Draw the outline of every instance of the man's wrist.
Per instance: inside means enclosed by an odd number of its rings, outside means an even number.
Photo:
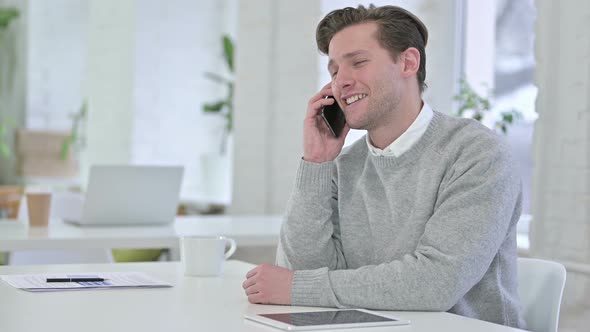
[[[333,161],[333,159],[331,160],[324,158],[318,158],[306,157],[305,154],[302,158],[302,160],[311,163],[320,164],[322,163],[329,162]]]

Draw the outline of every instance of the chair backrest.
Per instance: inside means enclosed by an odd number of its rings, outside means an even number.
[[[561,300],[565,284],[566,276],[566,271],[563,265],[555,262],[545,260],[528,258],[518,258],[518,287],[520,298],[523,304],[524,316],[528,329],[535,332],[556,332],[558,327]]]

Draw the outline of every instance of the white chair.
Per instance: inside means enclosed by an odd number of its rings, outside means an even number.
[[[528,329],[535,332],[557,332],[561,301],[566,279],[566,271],[563,265],[555,262],[545,260],[528,258],[518,258],[518,291],[523,305],[524,313],[524,318],[527,324]]]

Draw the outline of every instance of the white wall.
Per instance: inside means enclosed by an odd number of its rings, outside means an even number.
[[[136,9],[135,2],[130,1],[120,2],[116,0],[91,0],[88,9],[88,68],[85,78],[85,92],[88,102],[88,117],[86,133],[87,148],[84,150],[82,180],[84,184],[89,166],[95,163],[127,163],[131,159],[133,120],[135,102],[133,90],[134,86],[136,43]]]
[[[131,79],[123,89],[113,95],[122,98],[111,119],[128,119],[124,121],[98,123],[92,119],[92,113],[100,113],[104,119],[104,107],[95,111],[89,104],[89,153],[97,153],[102,145],[110,156],[104,154],[91,160],[104,162],[128,147],[127,157],[114,158],[120,162],[128,161],[139,164],[185,164],[185,177],[182,196],[198,197],[201,190],[199,156],[204,153],[217,151],[219,136],[223,123],[220,118],[201,113],[201,105],[205,102],[214,100],[224,93],[219,86],[205,79],[204,71],[219,72],[223,65],[221,59],[221,34],[224,29],[223,17],[225,2],[178,0],[166,2],[151,0],[138,2],[131,10],[125,23],[131,34],[127,43],[115,44],[115,50],[119,50],[127,61],[125,68],[119,68],[120,63],[109,63],[99,56],[93,66],[95,72],[115,70],[112,77],[96,82],[106,85],[91,87],[92,93],[99,91],[109,91],[115,83]],[[90,38],[91,42],[122,38],[116,29]],[[124,144],[107,144],[102,140],[105,132],[119,133],[119,141]],[[102,24],[117,24],[114,17],[104,17]],[[98,140],[90,141],[93,126]],[[100,1],[100,6],[108,6]]]
[[[89,111],[86,131],[87,143],[83,155],[82,179],[84,183],[90,163],[123,162],[158,164],[182,164],[186,166],[183,196],[199,198],[204,190],[201,183],[199,158],[201,154],[217,151],[223,122],[219,117],[204,114],[201,110],[202,103],[213,101],[225,94],[222,88],[204,77],[204,71],[223,72],[221,36],[223,31],[235,34],[237,0],[175,0],[171,1],[145,0],[139,1],[57,0],[52,1],[27,1],[30,8],[24,13],[31,17],[23,25],[30,30],[24,41],[31,50],[27,59],[26,81],[26,123],[26,127],[65,130],[69,130],[71,123],[70,114],[78,110],[84,99],[88,100]]]
[[[72,122],[69,115],[79,110],[83,100],[82,93],[83,78],[86,70],[88,9],[89,1],[69,0],[39,1],[29,1],[28,12],[28,28],[27,43],[29,51],[27,55],[28,68],[27,73],[27,110],[26,124],[27,128],[42,129],[69,130]]]
[[[205,78],[204,72],[224,73],[221,37],[223,32],[231,29],[225,19],[228,2],[212,0],[201,1],[185,0],[164,1],[156,0],[138,1],[137,13],[134,97],[135,103],[132,160],[137,163],[180,164],[186,165],[183,195],[199,199],[204,189],[201,185],[199,156],[206,153],[218,153],[224,122],[219,116],[202,113],[201,108],[202,103],[215,101],[226,94],[223,87]]]
[[[590,248],[589,244],[590,226],[590,31],[584,28],[590,21],[590,3],[569,1],[536,1],[538,16],[536,27],[536,54],[537,63],[536,82],[539,88],[536,108],[539,115],[535,125],[534,142],[534,161],[535,165],[533,181],[534,192],[533,217],[531,224],[531,253],[536,256],[573,264],[567,264],[578,268],[569,270],[562,310],[560,331],[586,331],[590,320]]]
[[[426,72],[426,82],[428,86],[424,94],[424,99],[437,111],[449,114],[454,113],[454,104],[453,97],[458,91],[458,86],[462,65],[462,41],[461,30],[462,0],[422,0],[420,4],[408,8],[421,18],[429,30],[429,38],[426,50],[427,63]],[[415,4],[414,0],[408,3]]]
[[[314,43],[315,26],[319,18],[319,1],[256,0],[252,1],[241,1],[238,22],[238,44],[235,106],[234,169],[234,193],[231,213],[282,213],[291,190],[295,173],[302,154],[302,125],[308,99],[316,92],[317,80],[317,53]]]

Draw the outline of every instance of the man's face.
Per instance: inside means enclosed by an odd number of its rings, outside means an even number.
[[[328,69],[332,78],[332,91],[335,98],[344,111],[348,125],[354,129],[363,129],[370,130],[383,126],[389,125],[391,117],[400,103],[403,90],[403,85],[400,77],[401,65],[393,61],[389,52],[380,45],[376,38],[378,27],[376,22],[368,22],[347,27],[334,35],[329,45],[329,62]]]

